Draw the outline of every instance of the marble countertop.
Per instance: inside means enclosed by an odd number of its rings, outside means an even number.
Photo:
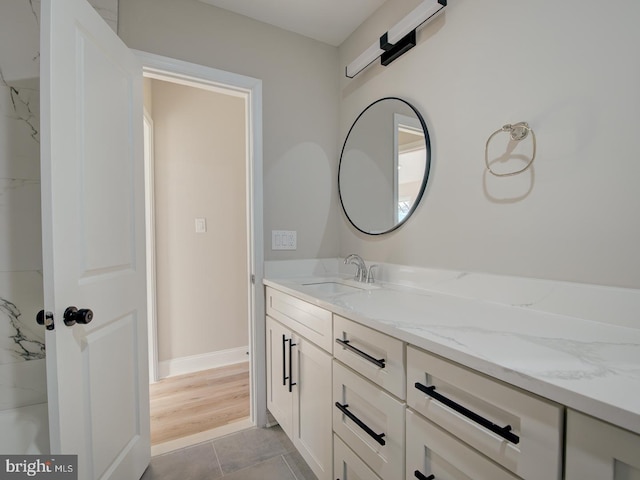
[[[561,314],[538,311],[421,289],[381,283],[371,287],[340,277],[305,277],[264,279],[264,284],[341,315],[510,384],[631,431],[640,434],[640,330],[598,322]],[[307,284],[334,282],[361,288],[318,288]]]

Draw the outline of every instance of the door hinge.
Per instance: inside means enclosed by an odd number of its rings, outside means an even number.
[[[255,274],[251,274],[250,280],[251,282],[251,284],[255,285]]]

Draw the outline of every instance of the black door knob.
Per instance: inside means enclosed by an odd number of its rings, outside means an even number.
[[[46,311],[42,310],[37,313],[36,322],[40,325],[44,325],[47,330],[54,330],[54,320],[53,313],[49,312],[44,312]]]
[[[64,315],[64,322],[66,326],[71,326],[77,323],[80,324],[88,324],[93,318],[93,314],[92,310],[88,309],[78,309],[74,306],[70,306],[65,310]]]

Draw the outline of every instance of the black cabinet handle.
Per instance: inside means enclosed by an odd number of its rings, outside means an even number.
[[[384,446],[386,443],[384,439],[385,433],[378,434],[369,427],[350,411],[348,409],[348,404],[343,405],[338,402],[335,402],[335,406],[340,410],[348,417],[353,421],[369,435],[381,445]]]
[[[435,479],[435,475],[432,474],[427,477],[418,470],[415,470],[414,475],[417,479],[422,480],[433,480]]]
[[[284,333],[282,336],[282,383],[284,387],[288,378],[286,374],[286,344],[288,341],[286,337]]]
[[[520,437],[511,432],[512,428],[510,425],[502,427],[497,425],[474,412],[435,391],[436,387],[434,386],[426,386],[416,382],[414,386],[417,389],[447,406],[466,417],[514,444],[518,444],[520,440]]]
[[[349,340],[343,340],[336,337],[336,342],[365,359],[374,364],[380,368],[385,368],[385,359],[377,359],[357,348],[351,345]]]
[[[288,385],[288,389],[291,394],[292,390],[292,387],[298,383],[292,382],[292,365],[293,361],[292,352],[293,347],[297,345],[298,344],[293,343],[293,337],[288,340],[289,342],[289,366],[288,379],[289,383]]]

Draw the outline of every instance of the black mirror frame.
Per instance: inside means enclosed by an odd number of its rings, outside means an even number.
[[[373,102],[362,111],[355,120],[349,130],[346,137],[341,151],[338,172],[338,191],[342,209],[345,215],[353,227],[364,234],[374,236],[386,234],[394,231],[401,227],[412,215],[420,203],[426,188],[430,173],[431,161],[431,146],[429,132],[425,120],[418,110],[410,103],[398,97],[382,97]],[[420,189],[415,201],[411,208],[404,218],[387,230],[376,232],[368,232],[357,226],[346,210],[342,197],[342,193],[340,183],[340,173],[342,166],[343,155],[350,135],[359,120],[365,113],[365,112],[378,103],[386,100],[398,100],[409,106],[419,120],[424,133],[426,156],[425,171]]]

